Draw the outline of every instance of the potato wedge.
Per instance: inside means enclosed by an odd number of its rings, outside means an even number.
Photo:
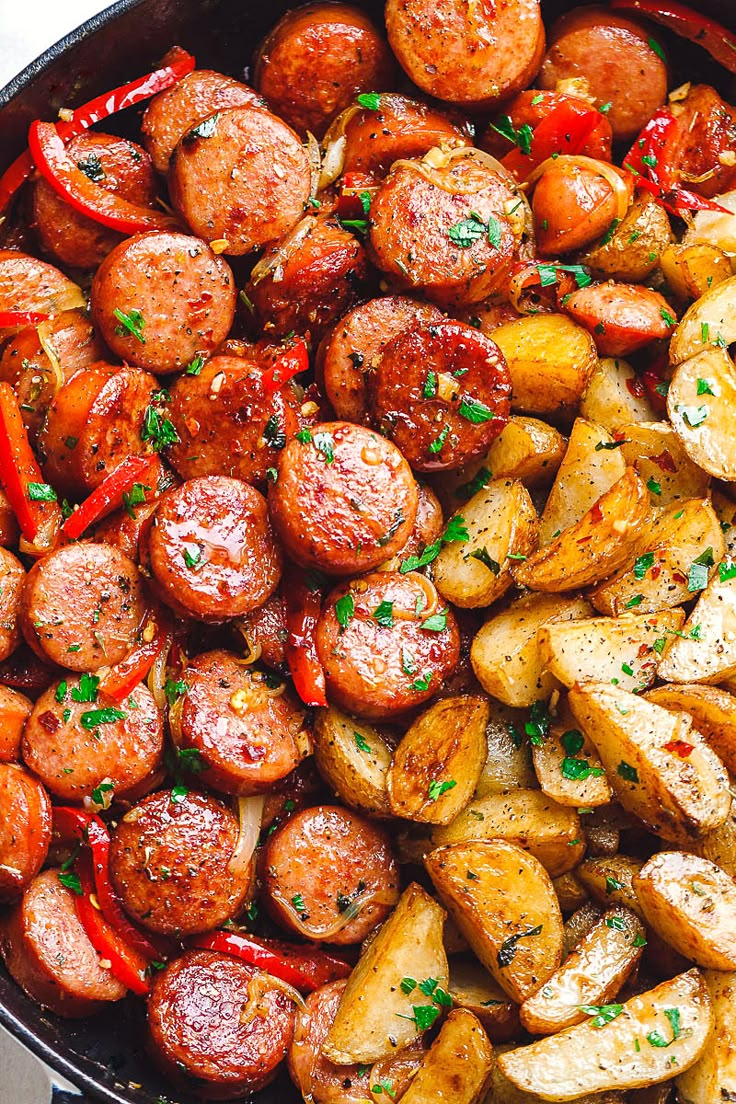
[[[625,473],[578,522],[566,529],[556,538],[512,569],[517,584],[539,591],[556,593],[574,590],[600,582],[620,569],[629,561],[641,527],[648,518],[650,507],[648,490],[633,468],[628,468]]]
[[[334,1021],[325,1040],[322,1053],[335,1064],[371,1063],[395,1053],[397,1047],[406,1046],[422,1033],[416,1019],[413,1006],[432,1003],[429,998],[414,992],[406,993],[400,986],[401,978],[435,979],[442,989],[447,990],[449,971],[442,938],[445,910],[418,885],[413,882],[403,893],[395,909],[363,952],[349,979]]]
[[[593,1020],[500,1056],[498,1062],[502,1072],[519,1088],[535,1092],[544,1100],[557,1101],[573,1100],[586,1092],[643,1087],[670,1078],[674,1069],[683,1070],[692,1066],[705,1049],[713,1028],[713,1012],[705,983],[697,970],[691,970],[659,985],[655,988],[626,1002],[618,1016],[604,1026],[596,1027]]]
[[[541,313],[527,316],[504,324],[494,330],[493,339],[501,350],[508,364],[512,386],[512,410],[535,414],[548,413],[575,406],[584,392],[598,359],[594,341],[588,332],[565,315]]]
[[[677,608],[653,614],[625,614],[615,618],[603,617],[545,625],[538,630],[538,642],[543,664],[563,685],[570,687],[579,681],[609,679],[625,689],[638,692],[652,685],[656,678],[658,663],[674,638],[673,633],[681,629],[685,619],[684,610]]]
[[[709,502],[705,498],[672,503],[643,527],[629,563],[617,574],[590,592],[591,601],[599,612],[613,616],[627,612],[652,613],[692,600],[692,593],[689,589],[689,574],[693,561],[701,557],[707,560],[712,555],[716,564],[722,556],[723,538],[719,522]],[[652,557],[652,563],[640,578],[642,559]],[[709,577],[715,570],[712,566],[708,571]]]
[[[455,958],[450,963],[449,992],[456,1006],[467,1009],[478,1018],[492,1042],[503,1042],[513,1038],[520,1030],[518,1005],[513,1002],[475,958]]]
[[[633,466],[647,484],[653,506],[664,507],[675,501],[692,498],[706,497],[710,483],[710,476],[691,460],[677,435],[669,423],[653,421],[622,425],[618,431],[622,435],[621,454],[627,464]]]
[[[620,222],[604,236],[603,240],[581,258],[582,262],[593,268],[597,274],[625,282],[642,282],[655,270],[661,254],[666,251],[673,237],[668,215],[653,198],[645,193],[639,193]]]
[[[487,1089],[494,1060],[492,1047],[482,1025],[474,1014],[462,1007],[451,1011],[408,1088],[401,1099],[407,1104],[435,1104],[439,1100],[452,1100],[454,1104],[478,1104]]]
[[[731,567],[727,563],[724,581],[717,574],[713,574],[707,586],[701,593],[684,627],[683,634],[677,637],[660,666],[660,677],[671,682],[718,682],[736,674],[736,577],[727,577]]]
[[[611,433],[628,424],[655,421],[656,413],[646,396],[646,391],[628,362],[620,358],[601,358],[591,378],[580,405],[581,416],[599,424]]]
[[[674,429],[691,459],[702,469],[717,478],[727,481],[736,481],[736,441],[733,434],[733,426],[736,413],[736,366],[725,348],[710,347],[678,365],[673,375],[667,395],[667,410]]]
[[[613,486],[624,474],[626,466],[619,449],[613,447],[613,438],[602,426],[593,421],[578,417],[573,425],[565,454],[548,497],[540,522],[539,533],[540,544],[547,544],[562,531],[579,521],[601,496]]]
[[[619,854],[611,857],[587,858],[576,868],[575,875],[594,900],[607,908],[612,904],[624,905],[633,911],[643,920],[643,914],[633,884],[633,879],[644,864],[643,860]]]
[[[700,1059],[676,1080],[678,1097],[682,1104],[711,1104],[736,1100],[736,1025],[733,1012],[736,1001],[736,973],[707,970],[703,975],[712,1005],[714,1017],[714,1032]]]
[[[563,962],[591,929],[597,924],[604,913],[594,902],[587,900],[565,921],[563,937]],[[556,888],[559,879],[553,882]],[[560,899],[561,906],[564,912],[564,905]],[[558,890],[558,900],[560,895]]]
[[[691,716],[695,727],[703,736],[730,772],[736,775],[736,697],[722,688],[692,683],[657,687],[646,694],[646,699],[675,712],[683,711]]]
[[[474,794],[487,754],[485,731],[491,710],[486,699],[476,696],[462,695],[442,699],[432,704],[412,724],[395,750],[387,778],[388,796],[392,812],[396,816],[422,823],[448,824],[464,809]]]
[[[645,929],[636,914],[623,906],[615,906],[607,911],[580,940],[559,968],[542,987],[525,1000],[520,1009],[521,1024],[532,1034],[549,1035],[585,1021],[589,1013],[584,1012],[585,1007],[606,1005],[615,997],[638,963],[645,943]]]
[[[553,878],[574,868],[585,852],[585,840],[579,817],[573,809],[560,806],[539,790],[527,791],[516,790],[504,795],[492,795],[480,800],[476,799],[449,824],[433,829],[432,837],[436,845],[495,839],[506,840],[533,854]]]
[[[698,299],[709,290],[732,276],[731,260],[720,247],[703,242],[695,242],[691,244],[674,244],[664,251],[660,259],[660,266],[665,279],[676,295],[684,299]]]
[[[596,746],[611,785],[622,807],[637,816],[662,838],[687,845],[693,838],[702,836],[720,825],[727,817],[730,806],[729,780],[722,763],[693,726],[691,718],[685,713],[674,714],[651,702],[606,683],[590,682],[576,685],[569,693],[568,703],[579,724]]]
[[[538,788],[538,782],[532,763],[531,746],[525,734],[525,724],[529,716],[525,711],[512,709],[495,701],[490,701],[491,715],[486,729],[487,755],[476,789],[475,797],[480,798],[493,794],[504,794],[510,790]]]
[[[433,572],[434,583],[442,596],[456,605],[465,608],[486,607],[502,596],[513,584],[511,568],[514,561],[509,556],[524,556],[537,546],[538,516],[528,492],[519,480],[494,479],[467,502],[455,517],[463,519],[469,540],[444,543],[434,563]]]
[[[542,792],[558,804],[575,808],[604,805],[611,801],[612,792],[595,747],[587,737],[576,728],[576,723],[566,705],[559,709],[557,718],[546,733],[535,737],[532,747],[532,759]]]
[[[496,1062],[492,1071],[490,1089],[484,1104],[542,1104],[543,1098],[534,1093],[524,1091],[513,1084],[505,1076]],[[625,1093],[616,1091],[597,1094],[588,1094],[577,1098],[572,1104],[625,1104],[628,1098]],[[515,1044],[505,1044],[496,1049],[496,1057],[510,1050],[515,1049]]]
[[[502,612],[492,615],[476,635],[471,648],[471,661],[476,677],[485,690],[504,704],[516,707],[528,707],[541,698],[546,698],[558,684],[554,677],[544,672],[537,642],[537,629],[550,620],[566,620],[585,617],[591,612],[589,604],[581,597],[574,596],[531,594],[513,600]]]
[[[705,345],[727,346],[736,341],[736,313],[733,308],[736,291],[736,276],[732,276],[707,291],[689,307],[679,324],[670,342],[669,353],[671,364],[677,365],[702,352]]]
[[[314,729],[315,762],[323,778],[346,804],[375,816],[383,817],[392,816],[387,793],[387,776],[391,761],[391,751],[378,729],[362,720],[356,720],[331,705],[317,711]]]
[[[563,928],[560,910],[549,875],[535,858],[515,845],[502,840],[479,840],[440,847],[427,856],[425,865],[439,895],[480,960],[510,997],[520,1003],[555,971],[560,964]]]
[[[380,1060],[371,1067],[369,1076],[370,1104],[385,1104],[387,1095],[390,1100],[392,1095],[384,1090],[389,1085],[398,1100],[411,1083],[422,1063],[429,1047],[426,1036],[421,1036],[408,1045],[395,1051],[389,1056]],[[341,1104],[341,1096],[336,1099],[330,1094],[325,1100],[325,1104]],[[368,1104],[367,1100],[359,1099],[355,1104]],[[317,1104],[317,1098],[313,1096],[314,1104]]]
[[[713,488],[711,499],[713,508],[719,522],[724,536],[725,550],[725,555],[733,559],[736,555],[736,502],[725,494],[719,489]]]
[[[715,246],[727,254],[731,261],[731,255],[736,254],[736,214],[707,211],[699,211],[694,214],[693,225],[689,227],[683,239],[683,244],[706,243]],[[736,212],[736,191],[730,191],[716,196],[719,206],[727,208],[729,212]]]
[[[646,920],[656,933],[683,956],[701,966],[712,969],[729,970],[736,968],[736,883],[715,864],[700,856],[684,852],[666,851],[654,855],[634,878],[633,884]]]
[[[732,878],[736,879],[736,802],[732,802],[731,808],[727,818],[718,828],[704,836],[696,845],[696,852],[717,865]]]

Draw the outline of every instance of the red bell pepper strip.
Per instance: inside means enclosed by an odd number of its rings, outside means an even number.
[[[0,311],[0,329],[12,327],[37,325],[49,319],[49,315],[44,313],[29,311]]]
[[[288,348],[279,353],[272,365],[263,372],[262,379],[263,387],[267,394],[272,394],[280,390],[284,384],[297,375],[307,370],[309,366],[309,357],[306,344],[303,339],[298,339]]]
[[[52,490],[45,482],[30,445],[16,397],[9,385],[0,381],[0,478],[24,536],[28,541],[33,542],[42,528],[46,530],[56,527],[61,521],[61,512]]]
[[[580,154],[594,129],[599,125],[600,112],[571,97],[558,105],[535,127],[529,140],[529,153],[524,152],[521,148],[512,149],[502,160],[502,164],[520,180],[526,179],[531,172],[554,154]]]
[[[317,652],[315,640],[315,631],[321,608],[321,594],[318,588],[312,589],[307,583],[305,574],[288,570],[282,591],[285,603],[288,635],[285,647],[286,657],[297,693],[303,702],[310,706],[327,706],[325,673]]]
[[[716,61],[731,72],[736,74],[736,35],[721,24],[705,16],[694,9],[675,0],[611,0],[610,6],[615,10],[623,10],[636,11],[672,30],[675,33],[690,40],[706,49]]]
[[[221,931],[195,937],[190,944],[195,947],[229,954],[280,979],[301,992],[311,992],[326,984],[349,976],[352,968],[347,962],[321,950],[307,946],[295,945],[279,940],[271,940],[255,936]]]
[[[130,990],[140,996],[146,996],[151,989],[147,976],[148,961],[132,947],[127,945],[119,933],[107,921],[100,910],[95,907],[92,898],[95,889],[88,856],[82,856],[75,865],[81,888],[81,894],[76,896],[75,902],[78,917],[92,945],[100,956],[110,962],[111,973]]]
[[[150,641],[144,641],[133,649],[127,657],[111,669],[108,675],[103,678],[99,688],[108,697],[117,703],[123,701],[140,682],[145,678],[167,642],[171,640],[171,626],[168,616],[160,610],[156,616],[156,625],[155,634]]]
[[[155,461],[152,457],[132,456],[122,461],[65,521],[62,527],[63,533],[71,539],[77,539],[93,524],[108,513],[122,505],[123,501],[123,494],[129,492],[135,483],[141,481],[148,470]]]

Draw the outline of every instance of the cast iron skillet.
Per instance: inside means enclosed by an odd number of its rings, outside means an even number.
[[[29,122],[38,117],[54,119],[60,106],[72,106],[151,69],[170,45],[177,43],[194,52],[200,67],[211,67],[246,80],[253,50],[264,34],[293,3],[283,0],[120,0],[55,44],[0,91],[0,172],[24,147]],[[144,1052],[144,1015],[140,1000],[127,998],[88,1020],[66,1021],[44,1012],[20,990],[0,966],[0,1022],[35,1053],[89,1095],[89,1099],[114,1104],[199,1104],[201,1097],[173,1090],[156,1072]],[[736,83],[702,51],[685,45],[658,28],[657,37],[666,43],[680,69],[679,77],[716,84],[732,104],[736,99]],[[258,1104],[296,1104],[300,1099],[284,1071],[278,1080],[258,1095]],[[736,30],[736,14],[732,0],[688,0],[697,10],[709,12]],[[543,0],[546,23],[561,11],[577,5],[569,0]],[[382,0],[351,0],[381,22]],[[137,120],[131,109],[127,125],[134,128]],[[126,120],[116,119],[114,129],[126,128]]]

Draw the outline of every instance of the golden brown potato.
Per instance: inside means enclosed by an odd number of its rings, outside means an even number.
[[[498,1063],[503,1073],[517,1086],[550,1101],[571,1101],[586,1092],[643,1087],[670,1078],[674,1069],[681,1070],[691,1067],[704,1051],[712,1030],[713,1015],[707,989],[699,971],[691,970],[659,985],[650,991],[630,999],[610,1022],[597,1026],[594,1018],[560,1033],[499,1056]]]
[[[450,824],[435,828],[432,835],[436,845],[495,839],[506,840],[528,851],[538,859],[553,878],[575,867],[585,853],[585,838],[578,815],[574,810],[557,804],[539,790],[526,791],[515,790],[503,795],[491,795],[482,799],[473,799],[469,806]]]
[[[621,454],[627,465],[633,466],[646,483],[654,506],[664,507],[673,502],[685,499],[706,497],[711,477],[699,468],[689,457],[677,435],[669,423],[654,421],[624,424],[619,431],[622,435]]]
[[[720,489],[714,487],[711,498],[712,505],[724,535],[725,555],[732,559],[736,557],[736,501],[729,497]]]
[[[450,963],[449,991],[455,1005],[469,1010],[479,1019],[492,1042],[502,1042],[514,1038],[520,1031],[518,1005],[513,1002],[475,958],[454,958]]]
[[[736,1099],[736,1022],[734,1018],[734,1007],[736,1003],[736,973],[707,970],[702,974],[711,1000],[714,1017],[714,1032],[700,1059],[676,1080],[678,1097],[682,1104],[709,1104],[727,1102]]]
[[[577,878],[594,899],[607,908],[612,904],[619,904],[628,907],[643,919],[643,914],[633,884],[633,879],[644,864],[643,860],[619,854],[610,857],[586,858],[577,868],[575,872]]]
[[[699,854],[717,865],[731,877],[736,879],[736,802],[732,801],[728,817],[721,825],[698,841],[694,849]]]
[[[633,370],[627,361],[619,358],[601,358],[591,378],[580,406],[581,416],[601,425],[611,434],[622,426],[633,423],[654,421],[656,414]]]
[[[694,683],[690,684],[664,685],[647,692],[646,698],[667,709],[677,712],[684,711],[692,717],[695,728],[702,734],[729,771],[736,775],[736,697],[722,688]]]
[[[660,259],[660,265],[665,279],[676,295],[684,299],[698,299],[709,290],[731,277],[732,273],[731,260],[720,247],[704,242],[694,242],[690,244],[673,244],[664,251]]]
[[[537,629],[549,620],[568,620],[587,616],[591,611],[587,601],[577,596],[530,594],[513,600],[502,612],[492,615],[475,637],[471,650],[471,662],[477,679],[487,692],[505,704],[516,707],[528,707],[541,698],[546,698],[558,684],[554,677],[544,672],[537,642]]]
[[[727,254],[730,262],[732,255],[736,254],[736,214],[723,212],[699,211],[694,214],[693,225],[689,227],[683,239],[683,244],[705,243],[716,247]],[[720,206],[727,208],[729,212],[736,212],[736,191],[731,191],[716,196]],[[702,289],[701,294],[713,284],[708,284],[706,279],[705,285]]]
[[[445,910],[419,886],[413,882],[403,893],[395,909],[363,952],[349,979],[334,1021],[325,1040],[322,1053],[335,1064],[371,1063],[393,1054],[397,1047],[406,1046],[422,1033],[412,1006],[427,1005],[436,1007],[430,997],[401,987],[402,978],[436,979],[438,986],[446,992],[449,973],[442,937]]]
[[[566,704],[558,709],[558,715],[548,732],[536,735],[532,743],[532,759],[541,790],[556,803],[575,808],[604,806],[611,800],[612,792],[595,747],[587,737],[576,728],[576,723]]]
[[[736,969],[736,883],[715,864],[700,856],[684,852],[670,851],[654,855],[635,877],[633,883],[646,921],[663,940],[688,959],[706,968],[728,970]]]
[[[350,717],[331,705],[317,711],[314,729],[314,748],[315,760],[321,775],[346,804],[375,816],[391,816],[387,790],[387,776],[391,761],[391,751],[379,730],[363,721]]]
[[[714,285],[690,306],[681,320],[671,340],[669,349],[670,363],[678,365],[702,352],[705,346],[730,346],[736,339],[736,312],[733,307],[736,290],[736,275]]]
[[[621,805],[640,819],[662,838],[684,844],[713,830],[726,819],[730,806],[729,781],[722,763],[693,727],[691,718],[685,713],[674,714],[651,702],[606,683],[589,682],[576,685],[569,693],[569,705],[580,726],[596,746],[611,785]]]
[[[587,933],[595,926],[603,914],[602,910],[592,901],[586,899],[565,922],[563,937],[563,963]],[[557,879],[553,882],[558,893],[558,897],[564,912],[564,905],[557,889],[557,884],[561,879]]]
[[[482,1098],[488,1085],[493,1064],[493,1050],[481,1022],[470,1012],[462,1007],[451,1011],[402,1099],[407,1104],[435,1104],[439,1100],[452,1100],[454,1104],[477,1104]]]
[[[585,253],[581,260],[602,276],[632,283],[644,281],[656,268],[661,255],[666,252],[673,237],[668,215],[652,197],[644,192],[640,192],[632,203],[623,219],[596,246]]]
[[[501,840],[479,840],[440,847],[427,856],[425,864],[439,895],[480,960],[510,997],[520,1003],[552,974],[560,963],[563,930],[561,913],[549,875],[535,858],[515,845]]]
[[[514,789],[538,789],[538,782],[532,763],[531,746],[525,734],[525,724],[529,717],[525,711],[513,709],[493,700],[489,702],[491,713],[486,732],[488,752],[476,789],[476,797],[480,798],[493,794],[503,794]]]
[[[715,477],[727,481],[736,481],[736,444],[733,433],[734,419],[736,415],[736,366],[725,348],[709,347],[676,366],[667,394],[667,410],[674,429],[691,460],[701,468]]]
[[[490,1090],[484,1104],[542,1104],[543,1098],[536,1094],[522,1090],[507,1079],[496,1062],[492,1071]],[[624,1092],[612,1091],[598,1094],[586,1094],[576,1099],[572,1104],[626,1104],[629,1098]],[[503,1044],[496,1048],[496,1057],[516,1048],[516,1044]]]
[[[607,911],[583,936],[559,968],[542,987],[524,1001],[519,1011],[522,1024],[531,1034],[550,1035],[586,1020],[586,1007],[606,1005],[616,996],[638,963],[646,941],[644,927],[632,911],[621,906],[615,906]]]
[[[514,561],[508,557],[524,556],[536,547],[538,523],[537,513],[527,490],[519,480],[494,479],[474,495],[455,517],[463,519],[469,540],[444,543],[434,563],[434,582],[441,595],[457,606],[468,608],[485,607],[497,600],[514,584],[510,569]]]
[[[707,586],[701,593],[684,627],[682,635],[677,637],[660,666],[660,677],[670,682],[717,682],[736,674],[736,576],[729,577],[730,565],[726,565],[723,582],[719,574],[713,574]],[[706,569],[702,569],[704,582]]]
[[[485,698],[463,695],[440,700],[434,703],[413,722],[395,750],[387,780],[389,802],[394,815],[422,823],[448,824],[465,808],[475,791],[487,754],[485,730],[491,711]]]
[[[526,316],[504,324],[494,330],[493,339],[501,350],[508,364],[512,385],[512,409],[533,414],[548,413],[575,406],[583,394],[597,362],[596,346],[591,335],[564,314],[539,314]]]

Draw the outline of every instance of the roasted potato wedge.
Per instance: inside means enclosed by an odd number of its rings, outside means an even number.
[[[592,901],[587,900],[565,921],[563,937],[563,962],[584,937],[597,923],[603,914],[602,910]],[[556,884],[561,880],[557,878],[554,882],[559,900],[560,896]],[[564,905],[561,898],[560,903],[564,911]]]
[[[490,701],[491,715],[486,729],[487,755],[476,789],[476,799],[493,794],[503,794],[516,789],[538,789],[538,782],[532,763],[531,746],[525,735],[525,725],[528,715],[520,710],[515,710],[496,701]]]
[[[691,970],[627,1001],[614,1019],[598,1028],[593,1020],[500,1056],[498,1062],[502,1072],[517,1086],[550,1101],[574,1100],[585,1092],[643,1087],[670,1078],[674,1069],[683,1070],[693,1065],[704,1051],[713,1028],[713,1012],[705,983],[698,970]]]
[[[686,712],[692,717],[695,728],[701,733],[730,772],[736,775],[736,697],[722,688],[693,683],[687,684],[660,686],[648,692],[646,698],[667,709]]]
[[[525,1000],[520,1009],[520,1018],[523,1026],[532,1034],[545,1035],[553,1034],[586,1020],[586,1007],[606,1005],[615,997],[637,964],[646,941],[644,928],[638,917],[630,910],[619,905],[607,911],[583,936],[559,968],[542,987]]]
[[[494,330],[493,339],[501,350],[507,362],[512,382],[512,410],[533,414],[548,413],[575,406],[583,394],[597,362],[596,347],[591,335],[565,315],[541,313],[527,316],[504,324]]]
[[[507,1079],[496,1062],[492,1071],[490,1090],[486,1098],[485,1104],[542,1104],[543,1098],[536,1094],[522,1090]],[[628,1100],[626,1093],[613,1091],[597,1094],[588,1094],[577,1098],[572,1104],[624,1104]],[[514,1049],[514,1045],[505,1044],[497,1050],[496,1055]]]
[[[610,433],[630,423],[655,421],[656,414],[641,383],[629,363],[621,358],[601,358],[591,378],[580,405],[581,416],[603,427]]]
[[[439,1100],[452,1100],[454,1104],[478,1104],[487,1089],[494,1060],[492,1047],[482,1025],[476,1016],[466,1009],[458,1008],[451,1011],[402,1099],[407,1104],[435,1104]]]
[[[560,806],[539,790],[526,791],[516,790],[504,795],[492,795],[479,800],[475,799],[452,823],[433,829],[433,840],[437,845],[495,839],[506,840],[530,852],[539,860],[551,876],[556,877],[573,868],[585,852],[585,841],[579,817],[573,809]]]
[[[519,480],[494,479],[474,495],[455,517],[462,517],[469,540],[445,542],[434,562],[433,576],[436,587],[444,598],[458,606],[466,608],[486,607],[502,596],[514,584],[510,569],[514,561],[509,556],[524,556],[537,546],[538,516],[528,492]]]
[[[572,712],[597,749],[617,798],[624,808],[638,817],[662,838],[685,844],[717,827],[726,819],[730,806],[729,780],[723,764],[692,725],[692,719],[685,713],[674,714],[653,703],[608,683],[589,682],[577,685],[569,692],[568,701]]]
[[[544,672],[537,642],[537,629],[549,620],[566,620],[585,617],[591,612],[588,603],[581,597],[573,596],[532,594],[515,599],[503,611],[492,616],[476,635],[471,648],[471,662],[477,679],[487,692],[508,706],[528,707],[541,698],[546,698],[558,684],[554,677]]]
[[[549,875],[535,858],[515,845],[501,840],[478,840],[441,847],[426,857],[425,865],[439,895],[480,960],[510,997],[520,1003],[555,971],[560,964],[563,928],[560,910]]]
[[[610,802],[612,793],[596,749],[589,739],[575,727],[576,723],[566,705],[558,711],[558,717],[546,733],[536,736],[532,745],[532,759],[541,789],[553,801],[565,806],[592,808]]]
[[[433,824],[448,824],[465,808],[474,793],[487,756],[486,727],[491,712],[487,700],[478,696],[462,695],[442,699],[434,703],[414,721],[396,748],[387,778],[388,796],[393,815],[418,822]]]
[[[706,496],[711,478],[691,460],[677,435],[669,423],[653,421],[623,424],[618,431],[622,435],[621,454],[627,464],[634,467],[647,485],[653,506],[664,507],[675,501]]]
[[[594,900],[600,903],[606,908],[615,903],[628,907],[643,919],[643,914],[633,884],[633,879],[644,864],[643,860],[619,854],[611,857],[587,858],[576,868],[575,875]]]
[[[721,248],[704,242],[696,242],[691,244],[673,244],[664,251],[660,259],[660,267],[667,282],[676,295],[684,299],[698,299],[709,290],[732,276],[731,260]]]
[[[628,282],[642,282],[655,270],[661,254],[666,251],[673,238],[671,227],[667,214],[653,198],[645,193],[639,193],[620,222],[604,236],[603,240],[583,255],[581,260],[602,276]]]
[[[678,365],[702,352],[705,346],[728,346],[736,341],[736,313],[733,308],[736,291],[736,276],[731,276],[707,291],[689,307],[679,324],[671,340],[669,349],[670,363]]]
[[[518,1007],[507,995],[487,971],[483,969],[475,958],[455,958],[450,963],[449,992],[456,1006],[467,1009],[479,1019],[492,1042],[504,1042],[514,1037],[520,1030]]]
[[[736,1028],[734,1018],[734,1007],[736,1003],[736,973],[707,970],[702,974],[711,1000],[714,1018],[714,1031],[708,1044],[699,1060],[676,1079],[678,1098],[683,1104],[711,1104],[736,1100]]]
[[[655,854],[634,878],[633,884],[646,920],[656,933],[683,956],[703,967],[729,971],[736,967],[736,883],[716,865],[703,857],[685,852],[670,851]]]
[[[417,884],[412,883],[403,893],[395,909],[363,952],[349,979],[334,1021],[325,1040],[322,1053],[335,1064],[371,1063],[395,1053],[397,1047],[406,1046],[421,1034],[413,1009],[414,1005],[431,1004],[431,998],[404,991],[400,984],[403,977],[434,979],[445,992],[450,977],[442,938],[445,910]]]
[[[711,495],[712,506],[720,524],[724,537],[725,555],[731,558],[736,557],[736,501],[729,497],[719,489],[714,488]]]
[[[556,538],[512,569],[516,583],[537,591],[559,593],[598,583],[623,567],[628,561],[635,546],[640,528],[646,521],[650,510],[649,496],[646,487],[633,468],[628,468],[625,473],[578,522],[566,529]]]
[[[688,229],[683,239],[683,244],[704,243],[715,246],[731,257],[736,253],[736,213],[700,211],[694,214],[693,223]],[[727,208],[729,212],[736,212],[736,189],[716,196],[720,206]]]
[[[716,864],[732,878],[736,879],[736,803],[732,801],[731,809],[727,818],[721,825],[698,841],[695,850],[705,858]]]
[[[331,705],[317,711],[314,728],[315,760],[321,775],[346,804],[375,816],[385,817],[392,815],[387,792],[387,778],[391,760],[391,751],[379,730],[364,721],[352,718]]]
[[[699,467],[717,478],[727,481],[736,481],[736,441],[733,434],[733,426],[736,415],[736,366],[725,348],[710,347],[678,365],[673,375],[667,395],[667,410],[675,431],[689,456]]]
[[[677,637],[660,666],[660,677],[670,682],[718,682],[736,674],[736,576],[730,577],[731,565],[726,563],[723,581],[716,573],[701,593],[685,625],[682,635]]]

